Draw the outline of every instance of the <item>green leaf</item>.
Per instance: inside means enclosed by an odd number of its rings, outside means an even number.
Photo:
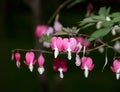
[[[96,23],[89,23],[85,25],[86,26],[80,27],[83,29],[94,25]]]
[[[79,25],[80,26],[82,26],[88,23],[95,22],[95,20],[94,20],[90,17],[88,18],[82,19],[84,20],[80,22]]]
[[[101,7],[98,13],[100,14],[98,15],[106,15],[106,8],[105,7]]]
[[[116,17],[119,17],[120,16],[120,12],[114,12],[116,13],[113,13],[109,16],[114,18]]]
[[[42,38],[43,41],[50,42],[52,37],[52,35],[43,35]]]
[[[103,21],[101,24],[102,27],[109,27],[109,28],[113,26],[113,22],[111,21]]]
[[[105,17],[102,15],[97,16],[99,15],[95,16],[92,16],[93,19],[98,20],[105,20]]]
[[[120,22],[120,16],[113,18],[113,20],[111,21],[115,22],[113,23]]]
[[[106,11],[106,16],[109,15],[111,8],[109,6]]]
[[[104,29],[100,29],[92,33],[91,36],[88,40],[88,41],[92,41],[100,37],[103,37],[108,34],[111,30],[108,28],[102,28]]]
[[[109,15],[110,10],[111,8],[110,7],[106,9],[106,7],[101,7],[98,13],[100,15],[104,15],[105,16]]]
[[[56,31],[54,35],[68,35],[68,33],[64,31],[57,31],[57,33]]]

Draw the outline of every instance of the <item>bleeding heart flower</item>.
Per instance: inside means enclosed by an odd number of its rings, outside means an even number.
[[[38,62],[39,66],[38,71],[40,75],[43,74],[43,73],[45,70],[43,66],[45,61],[43,55],[41,54],[38,59]]]
[[[20,67],[20,60],[21,56],[20,53],[15,53],[16,64],[19,69]]]
[[[71,57],[71,52],[74,52],[77,45],[77,42],[75,38],[69,38],[71,39],[65,38],[63,40],[63,44],[64,52],[66,52],[67,50],[68,54],[68,59],[71,60],[72,56]]]
[[[63,26],[62,25],[59,21],[55,21],[54,23],[54,27],[55,31],[61,31]]]
[[[120,60],[114,60],[113,64],[114,65],[110,67],[112,71],[116,73],[116,79],[119,79],[120,77]]]
[[[53,51],[54,49],[54,56],[56,59],[59,54],[59,51],[62,51],[63,50],[63,46],[62,42],[63,44],[63,39],[60,37],[52,37],[51,47]]]
[[[38,25],[35,32],[35,35],[39,38],[48,30],[48,26],[44,25]]]
[[[68,66],[66,60],[62,59],[60,59],[56,58],[55,60],[54,58],[53,65],[53,70],[55,71],[59,71],[60,73],[60,78],[63,78],[64,77],[63,72],[66,72],[68,70]]]
[[[89,73],[89,71],[91,71],[94,67],[94,65],[92,59],[89,57],[84,57],[86,56],[82,57],[81,61],[82,63],[82,65],[80,66],[82,70],[84,70],[85,77],[87,78]]]
[[[25,58],[26,60],[23,62],[27,65],[28,65],[29,68],[32,73],[33,70],[33,66],[36,62],[36,60],[34,60],[34,56],[35,57],[33,52],[27,52]]]
[[[76,63],[75,61],[76,66],[80,66],[81,64],[81,60],[79,55],[77,53],[76,56]]]

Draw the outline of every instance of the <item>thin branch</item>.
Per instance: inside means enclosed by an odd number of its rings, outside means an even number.
[[[12,52],[19,51],[28,51],[39,52],[44,53],[53,54],[53,52],[48,51],[44,50],[32,49],[13,49]]]
[[[61,10],[62,8],[68,4],[71,0],[67,0],[61,4],[56,10],[53,14],[48,21],[48,24],[50,24],[55,17]]]
[[[31,49],[14,49],[10,51],[13,51],[11,52],[20,51],[31,51],[44,53],[53,54],[53,53],[54,52],[45,50]],[[120,35],[119,37],[117,37],[110,41],[102,44],[102,45],[96,47],[88,50],[86,50],[90,52],[105,46],[108,46],[110,48],[114,48],[111,46],[107,44],[110,43],[120,39]],[[66,54],[63,52],[61,52],[61,54]],[[82,52],[82,51],[81,50],[81,52]]]
[[[92,49],[86,50],[90,52],[100,48],[105,46],[109,43],[113,42],[120,39],[120,35],[119,37],[117,37],[110,41],[103,44]]]

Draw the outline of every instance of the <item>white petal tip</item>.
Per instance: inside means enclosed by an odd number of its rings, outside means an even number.
[[[33,70],[33,65],[29,65],[30,72],[34,71]]]
[[[59,51],[57,50],[55,50],[54,52],[54,56],[56,59],[59,54]]]
[[[85,68],[84,74],[86,79],[87,78],[88,78],[89,71],[88,68]]]
[[[18,61],[17,60],[16,65],[19,69],[20,67],[20,62]]]
[[[43,74],[45,70],[44,67],[40,67],[39,66],[38,71],[41,76]]]
[[[120,74],[116,74],[116,79],[119,80],[120,76]]]
[[[60,75],[60,78],[64,79],[62,78],[64,77],[62,68],[59,68],[58,70],[60,73],[59,77]]]
[[[68,53],[68,59],[71,60],[72,59],[71,52],[70,50]]]

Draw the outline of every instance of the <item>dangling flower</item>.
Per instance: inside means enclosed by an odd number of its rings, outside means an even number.
[[[21,56],[20,53],[15,53],[16,65],[19,69],[20,67],[20,60]]]
[[[90,71],[94,68],[94,65],[92,59],[89,57],[84,57],[86,56],[82,57],[81,61],[82,63],[82,65],[80,66],[83,71],[84,69],[84,74],[87,79],[89,72]]]
[[[116,79],[119,79],[120,77],[120,60],[117,60],[117,59],[113,61],[113,66],[110,67],[112,71],[116,73]]]
[[[46,25],[38,25],[36,28],[35,35],[39,38],[43,37],[41,36],[44,35],[50,36],[48,35],[53,34],[53,28]]]
[[[46,34],[48,37],[51,33],[52,35],[54,31],[52,27],[48,27],[47,31],[43,34]]]
[[[54,23],[54,27],[55,31],[61,31],[63,26],[62,25],[59,21],[55,21]]]
[[[66,72],[68,70],[68,66],[66,60],[62,59],[57,59],[59,58],[55,59],[54,58],[53,65],[53,70],[55,71],[59,71],[60,73],[60,78],[63,78],[64,77],[63,72]]]
[[[66,52],[67,50],[68,54],[68,58],[70,61],[72,57],[71,52],[75,52],[74,51],[77,45],[77,42],[75,38],[69,38],[71,39],[65,38],[63,40],[63,44],[64,52]]]
[[[40,37],[48,30],[48,26],[44,25],[38,25],[36,28],[35,34],[38,38],[42,38]]]
[[[104,51],[104,47],[102,47],[98,49],[100,53],[103,53]]]
[[[75,61],[76,66],[80,66],[81,64],[81,60],[79,55],[77,53],[76,56],[76,63]]]
[[[59,19],[59,14],[57,14],[55,19],[54,26],[55,31],[61,31],[63,27],[61,23],[60,23],[58,19]]]
[[[116,43],[114,45],[114,49],[118,52],[120,53],[120,41],[116,41]]]
[[[27,60],[23,62],[27,65],[28,65],[29,68],[32,73],[33,70],[33,66],[36,62],[36,60],[34,60],[34,56],[35,57],[33,52],[27,52],[25,58]]]
[[[39,63],[38,71],[40,75],[43,74],[43,73],[45,70],[43,66],[45,61],[43,55],[41,54],[38,59],[38,65]]]
[[[62,51],[63,49],[63,41],[61,37],[52,37],[51,47],[53,51],[54,49],[54,56],[56,59],[59,54],[59,51]]]

